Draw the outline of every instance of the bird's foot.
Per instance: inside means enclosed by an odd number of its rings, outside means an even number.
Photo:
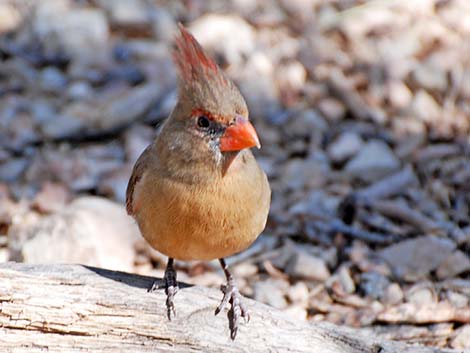
[[[232,278],[230,278],[226,284],[221,286],[221,291],[225,294],[221,302],[215,311],[215,315],[219,314],[227,305],[229,302],[231,305],[228,315],[230,334],[231,339],[234,340],[237,334],[238,329],[238,325],[240,317],[244,318],[247,323],[250,318],[249,314],[245,306],[241,301],[242,297]]]
[[[170,320],[176,316],[176,312],[174,304],[174,297],[179,289],[176,279],[176,271],[172,268],[169,270],[168,268],[165,272],[164,281],[165,279],[165,292],[167,296],[166,302],[167,312],[168,319]]]
[[[171,261],[169,260],[163,279],[163,285],[161,282],[157,281],[154,282],[151,288],[149,288],[148,292],[152,292],[158,289],[164,288],[167,296],[166,300],[167,316],[170,321],[176,316],[176,312],[174,304],[174,297],[179,289],[178,284],[176,280],[176,272],[173,267],[173,262],[171,258]]]

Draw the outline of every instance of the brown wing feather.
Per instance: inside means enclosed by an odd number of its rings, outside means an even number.
[[[145,170],[149,163],[149,159],[151,155],[151,149],[153,145],[149,145],[142,153],[137,160],[135,164],[130,178],[127,186],[126,195],[126,210],[129,215],[135,215],[134,204],[134,194],[135,188],[138,183],[141,179],[145,171]]]

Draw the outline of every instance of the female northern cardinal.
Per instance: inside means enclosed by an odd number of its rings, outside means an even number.
[[[178,70],[179,83],[178,88],[179,99],[169,118],[165,122],[153,143],[144,151],[135,164],[127,189],[126,211],[135,218],[144,237],[153,247],[169,257],[164,277],[168,318],[175,314],[173,299],[178,289],[172,259],[187,260],[210,260],[219,258],[228,283],[221,288],[224,294],[222,301],[215,311],[216,316],[230,301],[231,307],[228,314],[232,340],[236,337],[239,317],[250,319],[241,301],[241,296],[223,258],[243,250],[249,246],[264,229],[269,209],[271,191],[265,174],[258,165],[249,148],[260,145],[255,129],[248,120],[248,112],[246,104],[238,89],[223,73],[217,65],[204,51],[192,35],[180,25],[181,34],[176,40],[176,46],[173,57]],[[159,287],[155,282],[151,290]]]

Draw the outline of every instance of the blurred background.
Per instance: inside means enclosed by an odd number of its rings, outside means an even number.
[[[176,100],[176,76],[170,55],[177,22],[183,22],[241,89],[262,143],[256,157],[269,176],[274,195],[267,230],[249,250],[228,259],[243,294],[280,309],[298,320],[327,321],[358,327],[384,337],[418,343],[459,348],[470,347],[470,2],[466,0],[363,1],[359,0],[282,0],[180,1],[136,0],[1,0],[0,5],[0,261],[79,263],[161,277],[167,258],[148,247],[124,209],[126,186],[135,160],[155,135],[155,128],[169,114]],[[224,278],[216,263],[177,263],[179,281],[218,287]]]

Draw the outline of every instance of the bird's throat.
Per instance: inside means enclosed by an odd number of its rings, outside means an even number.
[[[222,169],[222,176],[224,177],[227,173],[235,160],[239,154],[240,151],[232,151],[228,152],[224,152],[223,154]]]

